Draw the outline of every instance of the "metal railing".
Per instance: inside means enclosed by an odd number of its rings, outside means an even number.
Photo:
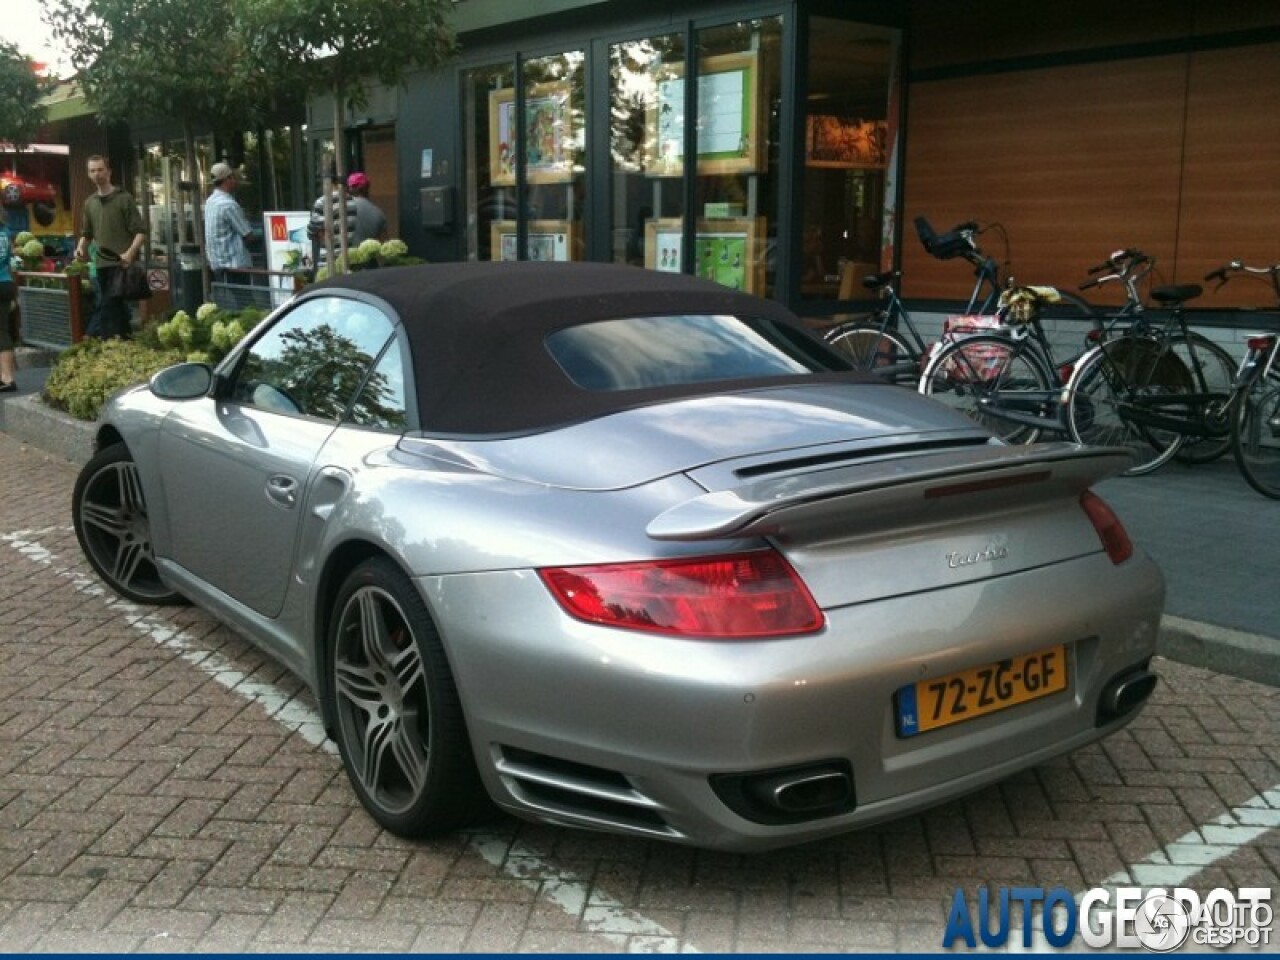
[[[73,274],[28,272],[18,271],[17,278],[19,283],[18,300],[21,322],[21,339],[24,345],[61,350],[69,347],[83,339],[87,312],[92,310],[92,290],[81,276]]]

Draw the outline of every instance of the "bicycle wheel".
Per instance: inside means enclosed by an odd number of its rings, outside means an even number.
[[[965,336],[943,346],[936,352],[919,384],[919,391],[967,415],[1009,443],[1032,443],[1039,437],[1042,427],[1000,416],[1000,412],[1033,416],[1052,416],[1056,410],[1057,396],[1051,386],[1053,379],[1045,364],[1027,343],[996,335],[977,334]]]
[[[898,334],[889,330],[883,330],[878,326],[854,321],[834,327],[823,336],[826,342],[852,364],[855,369],[871,372],[911,360],[913,353]]]
[[[1205,408],[1206,421],[1220,432],[1218,436],[1186,436],[1176,454],[1176,459],[1180,462],[1192,464],[1207,463],[1217,459],[1231,449],[1230,423],[1226,405],[1234,379],[1237,364],[1226,350],[1200,334],[1190,333],[1185,338],[1179,334],[1170,338],[1169,344],[1190,370],[1194,370],[1192,354],[1187,342],[1194,348],[1194,358],[1199,364],[1204,378],[1203,391],[1221,395],[1222,402]],[[1193,378],[1198,393],[1202,389],[1197,379]]]
[[[1154,338],[1122,336],[1097,347],[1079,362],[1067,387],[1067,423],[1075,442],[1092,445],[1128,447],[1135,457],[1135,463],[1124,475],[1136,476],[1155,470],[1175,455],[1183,438],[1180,433],[1140,423],[1135,416],[1132,401],[1147,397],[1191,393],[1191,373],[1174,352]]]
[[[1231,439],[1234,457],[1241,472],[1251,487],[1266,496],[1280,500],[1280,373],[1274,373],[1270,376],[1257,380],[1241,400],[1234,419]]]

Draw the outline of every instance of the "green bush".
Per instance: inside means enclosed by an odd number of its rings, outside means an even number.
[[[46,403],[79,419],[95,420],[107,398],[122,388],[147,381],[154,373],[186,358],[177,351],[158,351],[138,341],[88,339],[60,354],[47,379],[42,396]]]
[[[192,318],[184,311],[176,311],[162,322],[145,326],[133,341],[88,339],[61,353],[51,369],[43,394],[46,403],[79,419],[96,420],[106,400],[121,388],[148,381],[154,373],[168,366],[185,361],[215,364],[265,315],[263,311],[251,308],[236,312],[224,311],[212,304],[203,304]]]

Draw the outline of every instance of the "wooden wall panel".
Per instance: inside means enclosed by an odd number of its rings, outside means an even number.
[[[1267,265],[1280,261],[1280,43],[1200,53],[1192,57],[1188,90],[1186,150],[1176,276],[1180,282],[1195,282],[1226,260],[1241,259],[1253,265]],[[1263,283],[1235,281],[1215,294],[1207,294],[1198,304],[1206,306],[1274,306],[1274,295]]]
[[[1184,37],[1193,26],[1193,6],[1206,0],[1129,0],[1121,8],[1112,0],[968,0],[913,0],[910,6],[910,70],[918,70],[965,64],[982,64],[994,60],[1041,56],[1127,44],[1151,43]],[[1252,0],[1230,0],[1235,4],[1252,2],[1254,6],[1272,6]]]
[[[926,254],[914,235],[913,218],[924,213],[939,231],[966,219],[1002,223],[1008,231],[1013,274],[1019,282],[1056,284],[1072,289],[1085,277],[1086,269],[1117,247],[1137,245],[1171,265],[1175,251],[1188,57],[1179,55],[913,83],[909,92],[903,204],[903,290],[909,297],[964,298],[972,285],[972,275],[961,261],[938,262]],[[983,238],[985,252],[1000,258],[1004,252],[994,234]]]

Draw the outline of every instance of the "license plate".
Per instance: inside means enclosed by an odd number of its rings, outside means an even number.
[[[944,677],[924,680],[900,688],[895,695],[898,736],[907,737],[995,712],[999,710],[1065,690],[1068,686],[1066,645],[1057,645],[1052,648],[955,673]]]

